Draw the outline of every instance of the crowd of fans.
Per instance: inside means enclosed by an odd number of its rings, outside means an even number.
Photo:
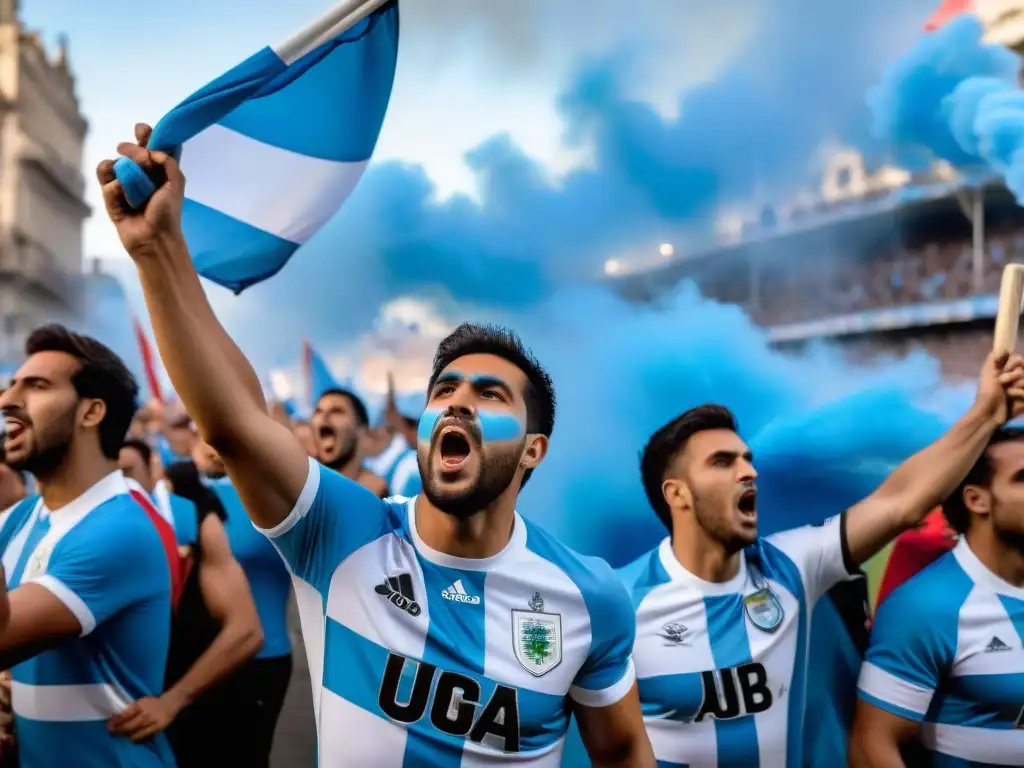
[[[873,310],[946,301],[998,293],[1002,270],[1007,263],[1024,261],[1024,229],[989,232],[984,241],[981,285],[976,285],[974,271],[974,249],[970,239],[933,240],[920,247],[856,247],[837,235],[836,242],[826,247],[794,241],[791,251],[776,243],[769,249],[750,248],[738,260],[730,257],[727,268],[715,258],[693,264],[683,276],[695,280],[704,295],[722,302],[741,304],[761,326],[778,326]]]
[[[792,265],[774,265],[763,271],[756,303],[751,302],[754,316],[762,324],[772,326],[818,319],[836,315],[923,303],[945,301],[998,292],[1002,267],[1008,262],[1024,259],[1024,231],[990,235],[985,244],[981,291],[975,290],[973,270],[973,250],[971,242],[934,242],[916,250],[896,249],[866,256],[848,256],[840,249],[824,258],[814,258],[805,254],[800,257],[799,269],[791,269]]]

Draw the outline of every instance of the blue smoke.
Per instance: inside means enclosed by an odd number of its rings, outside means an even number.
[[[569,292],[513,323],[552,375],[561,399],[549,456],[524,491],[524,510],[572,545],[622,565],[652,546],[665,533],[645,500],[639,476],[639,456],[649,434],[684,410],[711,401],[731,407],[755,455],[760,478],[761,525],[765,533],[824,520],[870,493],[900,461],[939,435],[947,419],[918,405],[944,386],[937,362],[922,354],[878,367],[852,368],[836,350],[821,346],[794,358],[770,349],[766,335],[739,309],[702,298],[693,286],[685,283],[659,308],[636,307],[596,289]]]
[[[869,92],[868,100],[874,115],[876,133],[903,147],[924,149],[957,166],[987,166],[1002,176],[1019,201],[1024,199],[1024,95],[1017,82],[1022,61],[1005,47],[984,43],[984,26],[975,16],[965,15],[956,18],[938,31],[923,37],[906,55],[887,70],[880,85]]]

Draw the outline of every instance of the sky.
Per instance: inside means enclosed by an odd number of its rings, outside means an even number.
[[[585,18],[572,19],[572,32],[555,41],[530,30],[545,5],[535,0],[484,3],[471,0],[404,0],[398,74],[387,119],[375,156],[376,160],[401,159],[422,164],[442,197],[456,191],[475,193],[475,179],[463,159],[464,153],[494,134],[505,132],[554,174],[588,161],[587,151],[566,148],[561,142],[562,124],[556,110],[557,92],[578,59],[617,44],[615,0],[598,0]],[[331,6],[330,0],[289,0],[288,4],[263,0],[182,0],[173,4],[173,10],[141,11],[138,3],[115,0],[89,4],[76,0],[22,0],[23,19],[54,47],[60,33],[67,34],[82,108],[90,123],[85,162],[87,172],[112,153],[118,142],[131,139],[134,122],[154,122],[185,96],[264,45],[277,43]],[[673,41],[687,45],[686,67],[673,65],[682,55],[666,46],[658,72],[635,86],[635,94],[671,114],[677,92],[690,83],[710,79],[744,35],[753,2],[742,0],[724,9],[701,3],[692,30],[713,26],[723,34],[713,42],[698,34]],[[121,251],[114,232],[102,216],[93,216],[86,227],[86,253],[106,258]],[[671,20],[683,15],[671,0],[648,0],[647,18]],[[98,209],[99,197],[94,187],[89,201]],[[110,42],[113,29],[118,29],[116,46]]]
[[[341,214],[275,278],[236,297],[211,285],[211,302],[258,369],[294,364],[301,337],[309,338],[340,368],[378,342],[374,329],[396,315],[439,330],[466,316],[527,312],[562,287],[594,278],[609,257],[653,248],[705,234],[720,205],[791,190],[819,170],[821,153],[831,146],[870,142],[863,93],[918,34],[932,0],[908,0],[894,9],[887,0],[734,0],[724,3],[701,0],[579,0],[496,2],[472,0],[402,0],[402,40],[394,90],[372,167]],[[81,104],[90,124],[84,167],[87,177],[140,120],[154,122],[179,100],[264,45],[279,41],[329,7],[331,1],[185,0],[144,10],[126,0],[22,0],[23,19],[52,45],[65,32]],[[85,254],[106,258],[106,268],[121,277],[137,310],[142,304],[133,273],[101,208],[96,185],[89,186],[94,214],[85,227]]]

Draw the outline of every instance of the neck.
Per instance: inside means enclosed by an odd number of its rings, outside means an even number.
[[[714,583],[726,582],[735,577],[739,571],[741,551],[731,551],[708,535],[704,529],[695,524],[683,524],[677,523],[673,526],[672,543],[673,553],[684,568],[699,579]]]
[[[77,455],[70,450],[64,461],[51,473],[44,477],[37,476],[39,491],[46,508],[52,511],[58,510],[75,500],[98,482],[118,468],[116,461],[105,457],[98,451],[85,455]]]
[[[421,540],[432,549],[451,556],[468,559],[484,559],[497,555],[508,545],[514,528],[516,494],[509,488],[486,508],[462,520],[435,507],[422,492],[415,501],[416,527]]]
[[[968,545],[973,553],[990,571],[1009,584],[1015,587],[1024,587],[1024,551],[1004,541],[989,525],[985,529],[971,530],[966,537]]]
[[[362,473],[362,460],[357,452],[345,462],[336,462],[330,465],[329,468],[350,479],[354,480],[358,480]]]

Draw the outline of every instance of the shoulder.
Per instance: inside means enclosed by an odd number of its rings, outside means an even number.
[[[889,615],[901,624],[911,625],[910,619],[919,619],[924,623],[915,625],[919,631],[928,626],[935,626],[936,619],[958,617],[963,604],[974,587],[972,580],[963,570],[952,552],[948,552],[895,588],[879,607],[875,625]]]
[[[40,501],[38,494],[34,494],[12,505],[2,512],[0,512],[0,538],[6,533],[14,532],[20,529],[30,517],[33,511]]]
[[[671,579],[661,560],[661,550],[663,542],[637,559],[617,570],[617,574],[630,596],[634,609],[638,609],[646,596],[656,587],[669,583]]]
[[[60,544],[65,548],[85,548],[98,554],[117,553],[118,557],[134,561],[142,561],[159,552],[160,559],[164,557],[163,543],[154,523],[139,503],[127,493],[111,498],[91,511],[62,538]]]
[[[599,557],[583,555],[577,552],[534,523],[526,521],[527,537],[526,546],[532,553],[556,566],[579,591],[590,614],[592,623],[618,619],[627,613],[632,622],[632,604],[623,582],[607,562]]]

